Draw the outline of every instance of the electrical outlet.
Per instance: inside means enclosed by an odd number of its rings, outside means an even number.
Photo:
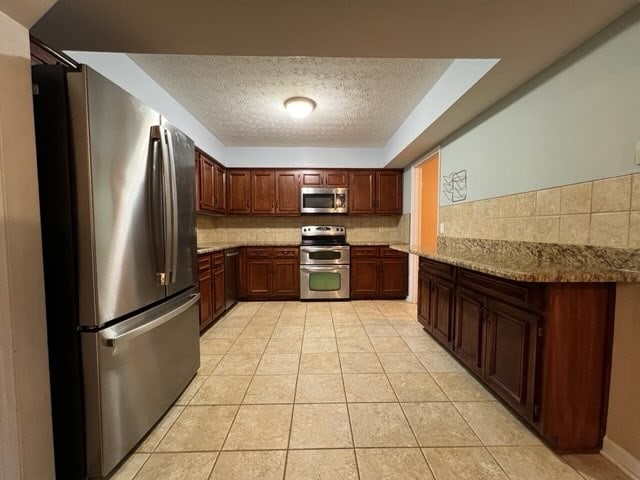
[[[439,232],[440,234],[444,234],[445,232],[445,223],[443,222],[441,222],[439,226]]]
[[[635,163],[636,165],[640,165],[640,139],[638,140],[637,140],[635,148]]]

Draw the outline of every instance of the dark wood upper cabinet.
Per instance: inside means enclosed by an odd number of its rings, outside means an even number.
[[[355,170],[349,172],[349,214],[367,214],[398,215],[402,213],[402,171],[398,170]]]
[[[225,204],[226,204],[225,183],[226,169],[221,165],[203,152],[196,150],[195,154],[197,186],[196,190],[197,194],[197,210],[201,213],[226,213]]]
[[[300,172],[301,176],[301,185],[304,187],[319,187],[323,186],[324,180],[323,175],[323,171],[319,170],[303,170]]]
[[[251,170],[251,214],[275,214],[275,175],[274,170]]]
[[[227,212],[230,214],[247,214],[251,213],[251,193],[250,170],[236,169],[229,169],[227,172]]]
[[[199,173],[199,210],[213,210],[215,206],[214,203],[214,186],[215,166],[213,162],[200,153],[196,152],[197,160],[197,166]]]
[[[380,170],[376,172],[375,209],[378,214],[402,214],[402,190],[403,172],[395,170]]]
[[[324,185],[328,187],[344,188],[348,187],[348,175],[346,170],[325,170],[323,175],[324,181]]]
[[[275,173],[275,213],[279,215],[300,215],[300,173],[296,170],[277,170]]]
[[[226,169],[217,163],[214,163],[213,179],[214,203],[214,210],[219,213],[226,213]]]
[[[375,213],[375,171],[371,170],[358,170],[349,172],[349,214],[368,214]]]
[[[301,185],[304,187],[329,187],[344,188],[348,187],[348,174],[347,170],[329,170],[320,169],[316,170],[304,170],[300,171],[301,177]]]

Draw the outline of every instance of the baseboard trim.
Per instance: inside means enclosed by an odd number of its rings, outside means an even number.
[[[603,446],[601,452],[601,454],[609,460],[634,480],[640,480],[640,460],[635,457],[605,436],[603,440]]]

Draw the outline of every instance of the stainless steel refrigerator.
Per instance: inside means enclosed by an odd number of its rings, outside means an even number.
[[[193,141],[162,116],[87,66],[73,72],[58,66],[33,66],[35,112],[50,359],[55,450],[57,477],[66,479],[106,477],[162,416],[193,378],[199,365],[198,293],[196,283],[195,169]]]

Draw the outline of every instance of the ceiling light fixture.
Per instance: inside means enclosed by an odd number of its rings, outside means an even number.
[[[302,119],[307,117],[316,107],[316,103],[312,100],[308,98],[304,97],[292,97],[284,100],[284,105],[287,110],[292,117],[296,119]]]

